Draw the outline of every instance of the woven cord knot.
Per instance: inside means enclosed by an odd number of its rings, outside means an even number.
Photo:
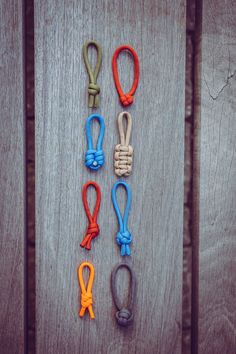
[[[97,42],[93,41],[89,41],[84,44],[83,49],[83,56],[86,68],[89,76],[89,80],[88,91],[89,99],[88,104],[89,108],[95,108],[99,107],[99,98],[100,88],[97,84],[97,79],[99,71],[101,66],[102,58],[102,53],[100,45]],[[88,57],[88,47],[91,45],[95,46],[95,47],[97,51],[97,61],[95,69],[93,70],[90,65]]]
[[[98,170],[104,163],[105,157],[104,159],[104,154],[103,150],[99,150],[91,149],[89,151],[88,149],[85,155],[85,166],[93,170]]]
[[[84,262],[82,263],[81,263],[77,270],[78,281],[81,289],[81,308],[79,313],[80,317],[83,317],[86,310],[87,309],[88,309],[90,316],[90,318],[94,319],[95,318],[94,313],[92,307],[93,302],[92,293],[92,287],[94,279],[94,268],[92,264],[88,262]],[[84,267],[88,267],[90,271],[90,274],[88,282],[87,289],[86,289],[83,278],[83,269]]]
[[[126,94],[121,96],[120,97],[120,102],[121,102],[123,106],[128,106],[133,103],[134,99],[132,95]]]
[[[132,127],[132,118],[129,112],[121,112],[118,116],[117,120],[118,122],[118,126],[120,138],[120,144],[116,145],[115,150],[114,158],[114,162],[115,174],[120,177],[125,176],[125,177],[130,175],[132,171],[133,151],[133,149],[131,145],[129,145]],[[123,120],[125,117],[127,121],[127,124],[126,135],[124,129]]]
[[[124,232],[118,232],[116,237],[116,241],[119,246],[121,246],[121,248],[120,252],[121,256],[125,256],[126,255],[130,256],[131,253],[129,244],[131,243],[132,239],[132,237],[129,231],[128,230]]]
[[[128,309],[124,308],[120,309],[122,310],[116,312],[116,316],[117,322],[120,326],[124,326],[125,327],[131,324],[132,324],[133,320],[133,315]]]
[[[116,175],[120,177],[125,176],[129,176],[132,172],[133,152],[133,147],[130,145],[126,146],[126,145],[117,144],[115,148],[114,163],[115,171]]]
[[[105,126],[103,117],[97,114],[92,114],[87,118],[86,125],[86,133],[88,145],[88,149],[85,154],[85,166],[95,171],[99,169],[104,163],[105,159],[104,155],[104,151],[102,149],[102,144],[105,130]],[[93,146],[91,131],[90,126],[90,122],[94,119],[95,119],[99,122],[100,126],[100,130],[97,143],[96,150]]]
[[[127,263],[121,263],[116,265],[112,272],[111,277],[111,288],[113,299],[113,300],[118,311],[116,313],[116,318],[118,325],[125,327],[133,323],[133,315],[132,310],[135,299],[136,285],[136,281],[133,270],[132,269]],[[125,268],[129,271],[130,275],[130,288],[129,286],[130,291],[127,302],[126,306],[124,306],[121,302],[118,295],[116,283],[116,277],[118,270],[123,267]]]
[[[99,226],[97,223],[97,217],[100,206],[101,197],[101,193],[99,185],[95,182],[91,181],[89,181],[83,186],[82,193],[82,197],[85,210],[86,214],[88,218],[89,222],[87,229],[86,234],[80,245],[83,249],[84,247],[88,250],[92,249],[91,248],[91,244],[92,240],[98,236],[100,232]],[[87,198],[87,190],[89,186],[93,186],[96,190],[97,194],[97,197],[93,215],[91,215],[88,205]]]

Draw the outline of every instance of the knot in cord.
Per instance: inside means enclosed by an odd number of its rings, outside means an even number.
[[[96,170],[100,168],[104,163],[104,154],[103,150],[96,150],[92,149],[87,151],[85,155],[85,163],[86,167],[88,167],[93,170]]]
[[[137,54],[133,48],[131,46],[127,45],[123,45],[119,47],[118,47],[114,53],[112,60],[112,68],[114,81],[116,88],[116,89],[120,98],[120,101],[123,106],[127,106],[132,104],[134,100],[134,95],[136,91],[138,85],[139,79],[139,62]],[[119,79],[118,69],[117,66],[117,59],[121,51],[123,51],[126,50],[131,53],[132,56],[134,61],[134,78],[132,86],[130,90],[126,93],[123,92]]]
[[[129,211],[131,203],[131,190],[128,184],[122,181],[117,181],[114,185],[112,189],[112,200],[116,215],[118,220],[119,226],[119,231],[116,236],[116,241],[119,246],[120,246],[120,252],[121,256],[125,256],[126,255],[130,256],[131,252],[130,250],[130,246],[129,246],[132,240],[132,237],[130,233],[127,228],[128,216]],[[116,191],[118,187],[118,186],[122,186],[125,188],[127,195],[127,201],[123,219],[122,218],[121,214],[116,198]]]
[[[100,87],[96,84],[90,83],[88,87],[88,91],[89,95],[95,96],[99,94],[100,92]]]
[[[114,159],[115,159],[114,163],[115,171],[116,175],[120,177],[125,176],[129,176],[132,172],[133,151],[133,150],[132,146],[126,146],[119,144],[115,146],[115,152]]]
[[[92,114],[87,118],[86,125],[86,133],[88,145],[88,150],[86,151],[85,158],[85,166],[95,171],[99,169],[104,163],[105,159],[103,150],[102,149],[102,144],[105,130],[105,126],[103,117],[97,114]],[[92,136],[91,133],[90,124],[93,119],[95,119],[99,122],[100,126],[100,130],[97,143],[96,149],[93,148]]]
[[[113,300],[118,311],[116,313],[116,318],[118,325],[125,327],[133,323],[133,316],[132,309],[134,302],[135,298],[136,286],[136,281],[133,270],[132,269],[128,264],[124,263],[121,263],[116,265],[112,272],[111,277],[111,288],[113,299]],[[116,277],[118,270],[122,267],[126,268],[129,271],[130,275],[130,290],[129,294],[128,303],[126,307],[123,306],[123,305],[120,301],[118,296],[116,284]]]
[[[131,115],[127,112],[123,112],[118,115],[118,126],[120,137],[120,144],[116,145],[115,149],[114,160],[115,174],[120,177],[125,176],[125,177],[130,175],[132,171],[133,152],[133,148],[129,143],[131,134],[132,124],[132,119]],[[126,135],[125,135],[123,123],[123,120],[124,116],[127,120],[127,126]]]
[[[126,94],[121,96],[120,97],[120,102],[121,102],[123,106],[128,106],[133,103],[134,99],[132,95]]]
[[[90,223],[87,230],[87,234],[93,234],[93,238],[97,236],[98,236],[99,232],[100,232],[99,225],[97,223],[93,222],[91,223]]]
[[[92,295],[92,293],[88,292],[84,292],[86,293],[82,293],[81,296],[81,306],[86,309],[87,308],[93,304]]]
[[[86,234],[80,245],[81,247],[85,247],[88,250],[92,249],[91,248],[91,242],[94,238],[98,236],[100,232],[99,226],[97,223],[97,216],[99,211],[101,199],[101,193],[99,185],[96,182],[92,181],[88,181],[88,182],[84,184],[82,191],[82,198],[85,210],[89,223]],[[95,188],[97,195],[97,197],[94,209],[93,215],[91,215],[87,200],[87,190],[89,186],[93,186]]]
[[[129,245],[131,243],[132,239],[132,237],[129,231],[127,229],[127,231],[120,233],[122,232],[118,232],[116,238],[117,244],[121,246],[121,255],[130,255],[131,253]]]
[[[94,319],[95,318],[94,313],[92,307],[93,302],[92,293],[92,287],[94,279],[94,268],[92,264],[88,262],[84,262],[80,264],[81,265],[77,268],[77,272],[78,280],[81,290],[81,308],[79,314],[80,317],[83,317],[86,310],[87,309],[88,309],[90,316],[90,318]],[[86,290],[83,278],[83,269],[84,267],[88,267],[90,271],[90,274],[88,282],[87,288]]]
[[[83,49],[83,56],[87,72],[88,72],[89,78],[90,84],[89,82],[88,91],[89,99],[88,104],[89,108],[97,108],[99,105],[99,97],[100,89],[96,82],[101,65],[102,59],[102,51],[100,45],[95,41],[89,41],[84,44]],[[94,70],[91,68],[88,57],[88,48],[89,46],[93,46],[96,48],[97,52],[97,62]]]
[[[124,326],[125,327],[129,325],[133,322],[133,315],[128,309],[124,308],[116,312],[116,316],[117,322],[120,326]]]

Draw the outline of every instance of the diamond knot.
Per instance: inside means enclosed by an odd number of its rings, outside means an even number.
[[[126,94],[122,96],[121,95],[120,100],[123,106],[127,106],[131,104],[132,104],[134,99],[132,95]]]

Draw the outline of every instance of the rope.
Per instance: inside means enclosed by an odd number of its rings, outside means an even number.
[[[89,222],[85,237],[79,246],[84,247],[88,250],[92,249],[91,248],[91,242],[94,238],[98,236],[100,231],[99,226],[97,223],[97,218],[100,206],[101,198],[101,191],[99,185],[95,182],[93,181],[89,181],[84,184],[82,191],[82,198],[84,206],[85,211]],[[87,196],[87,190],[89,186],[93,186],[94,187],[96,191],[97,197],[94,209],[93,215],[92,216],[88,205]]]
[[[88,145],[88,149],[85,155],[85,166],[93,170],[98,170],[104,163],[105,158],[104,157],[104,153],[102,149],[102,144],[105,130],[105,126],[103,117],[98,114],[92,114],[87,118],[86,125],[86,133]],[[92,119],[97,119],[100,125],[100,132],[98,138],[97,145],[96,149],[93,148],[92,135],[91,137],[90,123]]]
[[[112,200],[113,204],[117,217],[119,225],[119,231],[116,236],[116,240],[117,244],[121,247],[120,252],[121,256],[130,255],[131,255],[130,246],[129,246],[132,240],[132,237],[130,233],[127,228],[127,224],[129,211],[131,204],[131,190],[128,184],[122,181],[117,181],[114,185],[112,189]],[[116,191],[118,187],[118,186],[122,185],[126,190],[127,196],[127,201],[123,219],[122,218],[121,214],[116,198]]]
[[[79,285],[80,285],[81,293],[81,308],[79,314],[80,317],[83,317],[86,309],[88,309],[90,316],[90,318],[94,319],[95,317],[92,307],[93,302],[92,295],[92,287],[94,279],[94,268],[92,264],[88,262],[84,262],[80,264],[80,265],[77,269],[77,273]],[[83,276],[83,269],[84,267],[88,267],[90,271],[90,275],[89,277],[87,289],[85,287]]]
[[[83,56],[85,65],[89,76],[88,95],[89,95],[88,106],[90,108],[95,108],[99,107],[99,98],[100,88],[97,84],[97,79],[99,71],[101,66],[102,58],[102,53],[101,46],[95,41],[89,41],[84,44],[83,49]],[[97,52],[97,62],[94,71],[93,70],[90,65],[88,57],[88,48],[89,46],[93,46],[96,48]]]
[[[132,170],[133,151],[133,147],[129,144],[131,134],[132,124],[132,119],[131,115],[127,112],[123,112],[118,115],[118,126],[120,138],[120,144],[116,145],[115,148],[114,160],[115,174],[120,177],[123,176],[128,176],[131,174]],[[123,122],[123,118],[126,117],[127,121],[127,128],[126,135],[125,137]]]
[[[133,322],[133,317],[132,308],[134,303],[135,297],[136,285],[136,281],[133,270],[132,269],[128,264],[124,263],[119,263],[121,264],[116,265],[112,272],[111,277],[111,287],[113,299],[115,305],[118,310],[116,313],[116,319],[118,324],[125,327],[129,325]],[[130,273],[131,290],[129,296],[129,300],[128,304],[126,308],[122,305],[120,301],[117,292],[116,281],[116,277],[118,270],[122,267],[123,267],[127,269]]]
[[[118,47],[115,52],[113,56],[112,62],[112,66],[113,76],[116,88],[117,91],[120,99],[120,101],[123,106],[127,106],[133,103],[134,97],[133,97],[137,88],[139,80],[139,62],[137,54],[133,48],[131,46],[127,45],[123,45],[119,47]],[[128,51],[132,54],[134,61],[134,79],[133,84],[130,90],[126,93],[123,92],[119,79],[117,64],[117,59],[121,51],[124,51],[122,50],[126,50]]]

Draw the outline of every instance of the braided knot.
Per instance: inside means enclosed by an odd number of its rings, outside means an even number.
[[[99,94],[100,92],[100,88],[97,84],[91,83],[90,83],[88,87],[88,91],[89,95],[95,96]]]
[[[93,170],[98,170],[104,163],[104,154],[103,150],[99,150],[91,149],[89,151],[88,149],[85,155],[85,165],[89,168]]]
[[[124,308],[123,308],[121,310],[116,313],[116,317],[117,321],[118,324],[125,327],[129,325],[133,322],[133,315],[128,309]]]
[[[84,292],[86,293],[82,293],[81,296],[81,306],[85,309],[92,305],[93,303],[92,297],[92,293],[90,292]]]
[[[129,231],[128,230],[123,232],[118,232],[116,236],[116,240],[117,244],[121,246],[121,253],[120,251],[121,256],[128,255],[132,254],[131,253],[129,245],[131,243],[132,239],[132,237]]]
[[[87,234],[93,234],[92,238],[96,238],[94,237],[98,236],[99,232],[100,232],[99,225],[97,223],[93,222],[94,223],[90,223],[87,230]]]
[[[114,163],[115,171],[116,175],[120,177],[123,176],[128,176],[131,174],[132,170],[133,151],[133,147],[130,145],[126,146],[126,145],[117,144],[115,148]]]
[[[125,94],[122,96],[120,96],[120,102],[121,102],[123,106],[128,106],[133,103],[134,98],[133,97],[133,96],[129,94]]]

